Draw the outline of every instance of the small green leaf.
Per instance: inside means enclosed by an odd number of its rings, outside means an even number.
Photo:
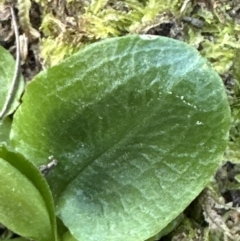
[[[201,192],[221,161],[228,137],[230,121],[230,112],[224,87],[220,78],[205,60],[191,47],[181,42],[171,39],[153,36],[138,36],[134,35],[106,40],[89,46],[60,64],[40,74],[29,84],[21,106],[16,112],[11,133],[12,141],[16,149],[37,165],[45,164],[48,156],[53,155],[58,161],[57,167],[49,173],[48,180],[56,201],[58,215],[76,239],[80,241],[96,240],[101,241],[143,241],[156,234],[175,218]]]
[[[10,94],[9,92],[11,88],[13,78],[15,70],[15,61],[12,56],[7,50],[0,46],[0,87],[1,85],[0,92],[0,114],[6,103],[7,99]],[[5,116],[10,114],[13,113],[20,103],[19,101],[24,89],[24,82],[23,78],[20,74],[19,77],[19,84],[15,86],[15,88],[12,94],[14,98],[13,98],[11,103],[6,112],[4,115]]]
[[[27,161],[20,155],[14,152],[10,152],[4,147],[0,147],[0,222],[14,232],[24,237],[37,240],[48,241],[56,240],[56,224],[53,205],[53,201],[48,187],[46,182],[40,173],[33,164]]]

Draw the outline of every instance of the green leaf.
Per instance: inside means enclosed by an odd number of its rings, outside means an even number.
[[[65,241],[77,241],[77,239],[76,239],[72,236],[70,232],[65,232],[67,233],[64,233],[63,237],[62,235],[62,240]]]
[[[10,145],[10,141],[9,137],[11,126],[12,120],[8,117],[2,120],[0,120],[0,145],[4,144],[6,145]]]
[[[14,232],[24,237],[37,240],[48,241],[56,240],[56,224],[52,197],[46,181],[36,167],[31,163],[27,161],[20,155],[14,152],[10,152],[4,147],[0,147],[0,194],[0,222],[10,229]]]
[[[182,211],[202,190],[221,161],[226,145],[230,123],[230,112],[224,87],[220,78],[205,60],[191,47],[181,42],[171,39],[153,36],[132,36],[113,38],[91,45],[54,67],[40,74],[29,84],[21,106],[16,112],[11,133],[12,142],[16,149],[37,165],[45,164],[48,155],[53,155],[58,161],[57,167],[49,173],[48,180],[56,201],[58,215],[76,239],[80,241],[96,240],[101,241],[140,241],[151,237],[161,230]]]
[[[29,241],[29,239],[27,239],[20,237],[21,238],[8,239],[4,239],[4,241]]]
[[[0,87],[1,85],[0,92],[0,114],[4,107],[9,96],[13,78],[15,70],[15,61],[12,56],[7,50],[0,46]],[[20,102],[20,98],[24,89],[24,82],[23,78],[20,74],[19,77],[19,81],[17,85],[15,87],[13,93],[12,91],[13,96],[11,99],[11,103],[8,107],[4,116],[8,115],[14,112],[17,107],[19,106]]]

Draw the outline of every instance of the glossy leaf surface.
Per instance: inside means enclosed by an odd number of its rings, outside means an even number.
[[[52,198],[46,182],[40,173],[33,164],[27,161],[20,155],[14,152],[10,152],[4,147],[0,147],[0,222],[10,229],[14,232],[24,237],[30,238],[35,240],[50,241],[56,240],[56,228],[53,204]]]
[[[21,106],[16,113],[11,134],[12,141],[16,149],[37,165],[44,164],[50,154],[58,159],[58,166],[49,174],[48,178],[57,206],[57,213],[74,237],[81,241],[141,241],[151,237],[157,233],[172,220],[201,192],[221,160],[227,142],[230,119],[230,112],[222,81],[197,51],[185,44],[168,38],[149,36],[125,36],[127,37],[109,39],[89,46],[82,51],[36,77],[28,87]]]

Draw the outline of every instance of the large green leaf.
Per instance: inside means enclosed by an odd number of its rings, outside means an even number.
[[[11,134],[12,142],[16,149],[37,165],[46,164],[46,158],[51,155],[58,159],[58,166],[49,173],[48,180],[53,191],[57,206],[57,213],[74,237],[81,241],[140,241],[151,237],[163,228],[181,212],[202,190],[221,161],[228,137],[230,114],[224,87],[219,77],[195,49],[181,42],[167,38],[150,36],[138,36],[134,35],[106,40],[89,46],[60,64],[40,74],[29,84],[22,103],[15,116]]]
[[[33,164],[24,159],[22,156],[16,153],[8,151],[5,147],[0,147],[0,222],[19,235],[36,240],[47,241],[52,241],[56,240],[56,222],[54,212],[53,202],[50,191],[46,182],[43,177]]]
[[[20,102],[19,101],[20,98],[24,89],[24,81],[22,75],[19,75],[16,83],[14,89],[11,90],[11,87],[13,79],[15,72],[15,61],[12,56],[7,50],[0,46],[0,114],[5,106],[8,99],[9,98],[10,101],[6,108],[4,115],[5,116],[12,113],[18,106]],[[12,97],[10,99],[9,96],[10,96]]]

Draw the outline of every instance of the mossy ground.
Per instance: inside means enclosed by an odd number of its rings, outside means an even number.
[[[18,13],[18,21],[22,44],[22,71],[26,79],[31,80],[33,76],[43,69],[58,63],[63,59],[71,55],[84,46],[102,39],[130,34],[151,34],[165,36],[183,41],[195,47],[212,65],[222,78],[225,85],[232,111],[232,128],[230,132],[230,138],[223,165],[217,172],[214,180],[209,186],[185,211],[181,217],[180,225],[175,225],[171,233],[161,238],[162,241],[172,240],[174,241],[239,240],[240,228],[240,216],[237,207],[240,203],[239,169],[240,151],[240,90],[239,86],[240,74],[240,0],[168,0],[164,1],[154,0],[80,0],[56,1],[38,0],[32,3],[28,0],[19,0],[15,6]],[[0,2],[0,44],[14,53],[14,36],[11,30],[11,21],[4,9],[4,4]],[[158,236],[151,240],[159,240]],[[6,1],[5,5],[10,2]]]

